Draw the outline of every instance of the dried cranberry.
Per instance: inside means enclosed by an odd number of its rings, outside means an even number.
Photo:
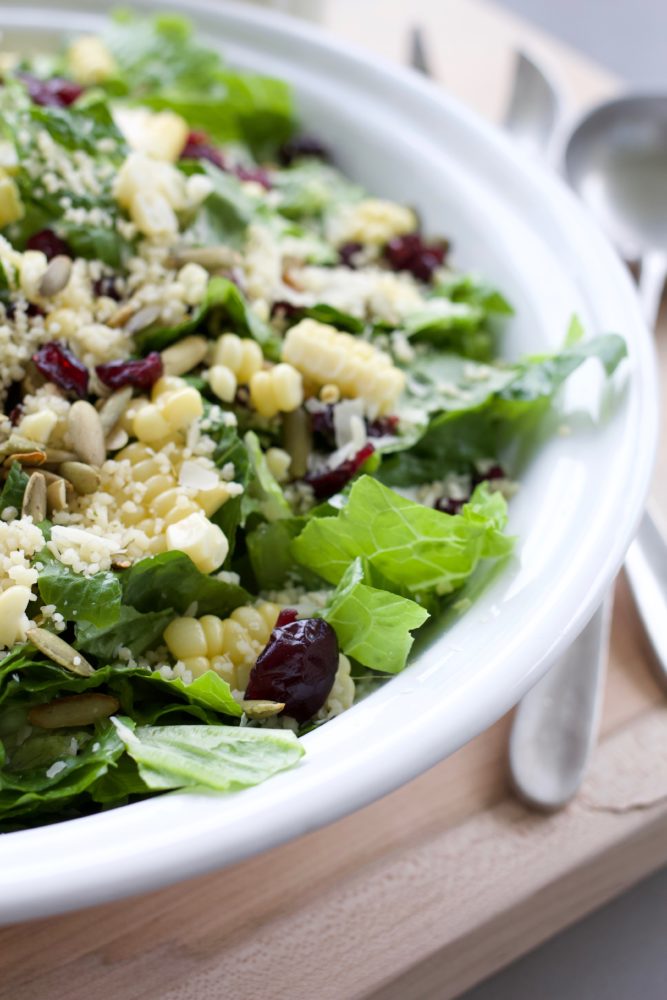
[[[121,297],[116,285],[116,277],[113,275],[104,275],[93,282],[93,291],[96,297],[107,297],[119,301]]]
[[[52,229],[46,228],[31,235],[26,242],[26,249],[40,251],[50,260],[56,256],[61,255],[73,257],[72,251],[66,241],[60,238]]]
[[[340,246],[338,251],[339,255],[339,260],[342,265],[352,269],[356,269],[355,257],[363,248],[363,243],[350,241],[345,243]]]
[[[30,318],[38,316],[44,316],[45,314],[44,310],[39,306],[33,303],[28,303],[25,309],[25,315]],[[16,301],[10,301],[5,304],[5,313],[7,318],[11,319],[15,316],[17,305]]]
[[[199,132],[191,131],[188,135],[184,146],[180,154],[180,159],[206,160],[212,163],[220,169],[223,170],[227,169],[223,156],[211,143],[209,137],[203,132]]]
[[[163,373],[163,362],[159,352],[151,352],[146,357],[139,359],[113,361],[96,366],[97,376],[104,385],[112,389],[117,389],[128,385],[143,389],[150,389]]]
[[[335,447],[335,435],[334,414],[333,405],[326,404],[311,413],[311,425],[313,433],[320,435],[329,446]]]
[[[60,77],[53,77],[49,79],[40,79],[29,73],[22,73],[18,75],[26,85],[31,100],[37,105],[49,107],[68,107],[76,101],[84,92],[84,88],[73,81]]]
[[[285,608],[279,612],[275,627],[277,628],[295,622],[298,617],[298,612],[292,608]]]
[[[236,165],[231,168],[231,172],[242,181],[252,181],[259,184],[267,190],[271,189],[272,184],[268,174],[262,167],[248,167],[241,165]]]
[[[251,672],[245,695],[247,699],[269,700],[285,703],[285,714],[301,722],[309,720],[324,704],[333,685],[338,665],[339,652],[336,634],[329,624],[322,620],[310,618],[275,627],[266,646],[258,658]]]
[[[473,476],[472,481],[473,487],[478,485],[483,482],[507,478],[506,477],[506,472],[500,464],[495,464],[488,468],[484,473],[476,472]]]
[[[24,407],[22,403],[19,403],[10,410],[9,415],[9,419],[12,426],[16,426],[20,421],[23,415]]]
[[[435,509],[441,512],[452,515],[458,514],[461,510],[465,503],[467,503],[467,499],[456,499],[449,497],[440,497],[435,503]]]
[[[390,415],[383,417],[379,417],[372,421],[367,421],[366,424],[367,433],[369,437],[380,437],[396,434],[399,422],[399,417],[395,415]]]
[[[434,273],[444,263],[448,247],[447,242],[426,243],[420,234],[413,233],[393,238],[387,243],[384,249],[384,256],[392,269],[398,271],[407,271],[413,274],[417,279],[427,283],[431,281]]]
[[[296,160],[307,157],[319,159],[330,163],[332,159],[330,152],[324,144],[314,137],[303,133],[288,140],[278,149],[278,160],[281,165],[286,167],[291,165]]]
[[[316,498],[325,499],[340,491],[353,477],[359,470],[366,460],[376,451],[371,443],[367,443],[352,457],[344,461],[337,467],[306,475],[305,480],[312,488]]]
[[[302,307],[289,302],[285,300],[277,300],[272,304],[270,313],[271,318],[292,319],[299,317],[303,311]]]
[[[32,356],[32,360],[40,373],[47,379],[66,391],[75,393],[79,397],[85,396],[88,388],[89,374],[87,369],[65,344],[53,341],[44,345]]]

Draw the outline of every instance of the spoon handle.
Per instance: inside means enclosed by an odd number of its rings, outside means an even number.
[[[642,256],[639,283],[639,296],[646,325],[651,330],[655,330],[657,323],[662,298],[667,277],[667,254],[660,250],[651,250]]]

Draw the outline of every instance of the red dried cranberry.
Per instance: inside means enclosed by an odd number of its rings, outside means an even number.
[[[226,164],[222,155],[212,144],[207,134],[203,132],[191,131],[188,135],[184,146],[180,154],[180,159],[207,160],[222,170],[227,170]]]
[[[272,319],[276,317],[283,319],[294,319],[300,316],[303,310],[301,306],[295,305],[285,300],[277,300],[272,304],[270,314]]]
[[[407,271],[413,274],[417,279],[427,283],[431,281],[434,273],[444,263],[448,247],[447,242],[426,243],[420,234],[413,233],[393,238],[387,243],[384,249],[384,256],[392,269],[398,271]]]
[[[339,652],[336,634],[329,624],[322,620],[310,618],[275,627],[266,646],[258,658],[251,672],[245,695],[246,699],[278,701],[285,704],[285,714],[301,722],[309,720],[324,704],[333,685],[338,665]]]
[[[366,424],[367,433],[369,437],[380,437],[396,434],[399,422],[399,417],[395,415],[390,415],[383,417],[379,417],[372,421],[367,421]]]
[[[291,165],[296,160],[307,157],[320,159],[325,162],[332,162],[332,157],[327,147],[314,137],[303,133],[288,140],[278,149],[278,160],[281,165],[286,167]]]
[[[268,174],[262,167],[248,167],[241,165],[236,165],[231,168],[231,172],[242,181],[252,181],[259,184],[267,190],[271,189],[272,184]]]
[[[473,475],[472,481],[473,487],[478,485],[483,482],[507,478],[506,477],[506,472],[500,464],[494,464],[483,473],[477,472]]]
[[[311,413],[311,425],[313,433],[320,435],[329,446],[334,447],[335,443],[335,431],[333,406],[330,404],[326,404]]]
[[[456,499],[449,497],[440,497],[435,503],[435,509],[441,512],[452,515],[458,514],[468,499]]]
[[[32,357],[32,361],[43,376],[67,392],[71,392],[80,397],[85,397],[88,388],[89,374],[87,369],[65,344],[53,341],[43,345]]]
[[[119,301],[121,297],[116,285],[116,277],[113,275],[104,275],[93,282],[93,291],[96,297],[107,297]]]
[[[23,415],[24,407],[22,403],[19,403],[11,409],[9,415],[9,419],[12,426],[16,426],[20,421]]]
[[[339,255],[339,260],[342,265],[352,269],[356,269],[355,257],[363,248],[363,243],[351,241],[345,243],[340,246],[338,251]]]
[[[84,92],[84,88],[73,81],[60,77],[53,77],[49,79],[40,79],[29,73],[22,73],[18,75],[26,85],[31,100],[38,105],[48,107],[68,107],[76,101]]]
[[[279,612],[275,627],[278,628],[296,621],[298,617],[298,613],[295,609],[289,608],[285,608]]]
[[[337,467],[306,475],[305,480],[312,488],[316,498],[325,499],[340,491],[349,482],[375,450],[372,444],[367,443],[352,457],[344,461]]]
[[[128,385],[143,389],[150,389],[163,373],[163,362],[159,352],[151,352],[146,357],[139,359],[113,361],[96,366],[97,376],[104,385],[114,390]]]
[[[26,249],[40,251],[50,260],[56,256],[61,255],[73,257],[72,251],[66,241],[60,238],[52,229],[46,228],[31,235],[26,242]]]

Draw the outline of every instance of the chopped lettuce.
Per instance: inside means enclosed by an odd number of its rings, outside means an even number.
[[[204,299],[189,319],[173,327],[147,329],[136,337],[137,344],[144,353],[160,350],[196,331],[215,336],[232,328],[239,336],[253,338],[261,345],[267,357],[277,360],[279,353],[279,343],[271,330],[250,307],[237,287],[232,281],[220,276],[215,276],[209,281]]]
[[[192,128],[205,130],[214,141],[241,140],[259,157],[268,157],[293,131],[293,113],[290,87],[284,81],[227,68],[218,53],[199,44],[193,37],[190,22],[176,15],[166,14],[149,19],[121,10],[110,23],[103,36],[118,66],[117,77],[110,82],[110,90],[140,104],[158,109],[169,109],[183,116]]]
[[[248,512],[257,510],[268,521],[274,521],[292,516],[292,511],[279,484],[269,469],[267,461],[257,436],[254,432],[248,431],[244,437],[244,441],[250,461],[252,472],[246,493],[246,497],[248,504]]]
[[[78,624],[76,630],[77,648],[107,663],[117,659],[119,646],[129,650],[135,657],[159,645],[165,628],[175,615],[171,608],[160,611],[142,613],[129,606],[122,605],[117,621],[102,627],[96,626],[89,622]]]
[[[342,650],[361,664],[386,673],[396,673],[404,669],[413,641],[412,631],[420,627],[429,618],[429,612],[413,600],[367,585],[362,558],[357,558],[350,564],[322,615],[335,630]]]
[[[10,467],[9,473],[0,493],[0,513],[8,507],[12,507],[18,511],[21,511],[24,493],[28,482],[28,477],[19,462],[13,462]]]
[[[114,719],[114,725],[130,757],[137,763],[140,776],[152,791],[191,787],[227,792],[255,785],[275,774],[296,764],[304,752],[294,734],[288,731],[218,726],[140,726],[132,729],[129,720]]]
[[[459,515],[447,515],[404,498],[368,476],[362,476],[352,487],[346,504],[337,516],[312,519],[292,544],[292,551],[298,561],[333,583],[339,583],[350,563],[362,555],[397,588],[415,594],[432,591],[443,595],[458,587],[470,576],[480,559],[504,556],[511,548],[513,541],[502,533],[507,519],[506,503],[500,493],[489,493],[484,485],[480,486]]]
[[[123,602],[144,613],[172,608],[179,614],[184,614],[187,609],[194,606],[198,615],[215,614],[223,617],[239,606],[251,601],[250,595],[240,586],[201,573],[187,555],[178,551],[170,551],[141,560],[122,573]]]
[[[104,571],[88,576],[77,573],[54,558],[48,550],[42,550],[35,559],[43,568],[39,571],[38,588],[43,604],[53,604],[66,621],[86,622],[97,628],[107,628],[118,621],[121,610],[121,586],[117,575],[109,571]]]

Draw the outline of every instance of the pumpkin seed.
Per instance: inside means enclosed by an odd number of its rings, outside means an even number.
[[[310,415],[301,407],[283,415],[283,446],[291,457],[290,474],[296,478],[300,478],[304,476],[307,470],[309,456],[312,450],[312,435]]]
[[[161,311],[160,307],[152,305],[148,305],[135,312],[125,325],[127,332],[131,335],[139,332],[155,323],[159,318]]]
[[[68,426],[70,438],[75,451],[81,462],[94,466],[101,466],[106,458],[105,433],[97,410],[88,401],[80,400],[71,405],[68,417]]]
[[[209,342],[202,336],[192,335],[167,348],[161,352],[164,374],[166,375],[179,376],[190,371],[204,360],[208,352]]]
[[[61,638],[48,630],[40,628],[31,628],[27,634],[28,641],[48,658],[71,672],[80,676],[92,676],[94,672],[92,665],[80,653]]]
[[[106,446],[108,451],[116,451],[122,449],[129,442],[129,436],[127,431],[119,424],[111,430],[106,439]]]
[[[89,692],[81,694],[63,697],[44,704],[33,707],[28,714],[28,720],[31,724],[44,729],[52,729],[90,725],[101,719],[107,718],[119,709],[120,703],[115,697],[97,692]]]
[[[56,449],[46,448],[46,462],[50,465],[57,465],[63,462],[68,461],[76,460],[77,456],[74,452],[61,449]]]
[[[117,390],[104,400],[98,412],[105,434],[109,434],[116,425],[126,409],[132,397],[133,391],[131,386],[127,386]]]
[[[39,294],[45,297],[51,297],[63,290],[68,283],[71,275],[72,267],[72,259],[65,255],[58,255],[52,258],[39,284]]]
[[[59,470],[62,476],[71,483],[75,490],[80,495],[88,495],[96,492],[99,487],[101,481],[99,472],[91,466],[85,463],[74,461],[69,461],[61,464]]]
[[[118,328],[124,326],[137,310],[137,304],[129,302],[119,308],[107,321],[107,325],[113,328]]]
[[[47,510],[49,514],[65,509],[68,505],[67,486],[65,480],[57,476],[47,487]]]
[[[265,700],[242,700],[241,705],[242,709],[249,718],[258,719],[266,718],[279,713],[284,710],[286,704],[277,702]]]
[[[22,516],[28,516],[32,517],[33,523],[37,524],[45,519],[47,511],[47,487],[45,477],[39,472],[33,472],[30,476],[24,492],[22,504]]]
[[[180,247],[173,250],[168,260],[169,266],[179,267],[187,263],[196,263],[210,271],[229,268],[240,264],[241,258],[239,253],[226,246],[221,245],[205,247]]]
[[[39,451],[34,451],[30,452],[23,452],[7,455],[2,464],[8,467],[16,461],[23,465],[33,465],[38,466],[43,464],[46,460],[46,453]]]

